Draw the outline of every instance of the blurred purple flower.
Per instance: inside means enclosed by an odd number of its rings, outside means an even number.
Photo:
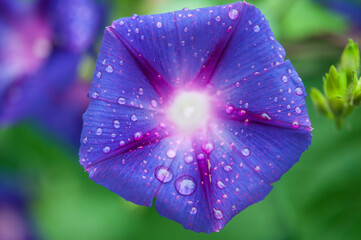
[[[70,124],[67,120],[65,125],[62,120],[56,125],[46,121],[52,119],[69,119],[80,118],[86,107],[84,100],[73,102],[69,109],[78,108],[78,112],[67,110],[65,106],[59,105],[72,90],[70,89],[77,79],[77,69],[81,58],[81,54],[90,49],[101,27],[103,18],[103,9],[93,0],[42,0],[29,2],[4,0],[0,0],[1,15],[0,20],[0,71],[2,72],[0,82],[0,125],[7,125],[25,118],[29,118],[53,127],[52,129],[56,132]],[[77,125],[75,134],[80,134],[81,126],[78,121],[74,121]],[[75,130],[74,126],[68,127]],[[71,139],[77,139],[71,135]]]
[[[28,212],[29,205],[29,201],[24,191],[23,184],[20,184],[19,179],[12,176],[7,173],[2,172],[0,176],[0,239],[4,240],[13,239],[25,239],[23,240],[40,239],[35,235],[34,226]]]
[[[146,16],[136,16],[119,19],[106,29],[96,66],[90,94],[92,100],[83,118],[82,144],[79,152],[81,164],[88,173],[91,179],[132,202],[150,207],[155,197],[155,207],[161,215],[181,223],[186,228],[198,232],[218,231],[235,215],[250,205],[263,199],[272,189],[271,183],[276,181],[297,162],[301,154],[311,143],[311,124],[309,120],[305,102],[306,93],[302,82],[289,60],[284,61],[285,53],[281,45],[276,41],[267,21],[257,8],[244,2],[238,2],[231,5],[192,10],[185,9],[170,13]]]
[[[317,2],[339,13],[343,15],[349,20],[351,24],[361,29],[361,1],[359,0],[341,0],[343,1],[337,0],[314,0]]]

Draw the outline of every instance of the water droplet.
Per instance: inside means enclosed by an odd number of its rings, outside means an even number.
[[[121,128],[120,127],[120,121],[118,120],[114,120],[113,123],[113,127],[117,129]]]
[[[97,128],[96,133],[96,135],[100,136],[102,133],[102,129],[101,128]]]
[[[213,209],[213,214],[216,219],[221,220],[223,217],[223,212],[222,211],[217,209]]]
[[[197,208],[196,207],[192,207],[190,211],[190,214],[194,215],[197,214]]]
[[[162,28],[162,26],[163,26],[161,22],[157,22],[156,24],[157,28]]]
[[[94,99],[98,98],[99,94],[97,92],[93,92],[92,95],[93,100]]]
[[[286,83],[288,81],[288,77],[285,75],[283,75],[282,78],[281,78],[284,83]]]
[[[88,138],[86,136],[83,140],[83,144],[87,144],[88,142]]]
[[[184,32],[188,32],[188,28],[186,26],[184,29]]]
[[[224,170],[228,172],[232,171],[232,167],[229,165],[225,165],[224,168]]]
[[[136,134],[135,132],[133,136],[134,140],[136,140],[137,141],[142,139],[143,137],[143,133],[141,132],[136,132]]]
[[[298,115],[299,114],[303,111],[299,108],[301,107],[295,107],[295,111]]]
[[[223,189],[226,187],[224,183],[223,182],[219,180],[218,182],[217,180],[217,184],[218,188]]]
[[[157,104],[156,100],[151,100],[151,106],[155,108],[156,108],[158,104]]]
[[[271,118],[267,113],[264,113],[261,115],[264,119],[271,120]]]
[[[196,191],[196,187],[197,188],[195,179],[193,177],[186,175],[184,175],[180,177],[175,181],[175,187],[177,192],[182,195],[187,196],[192,194]]]
[[[99,78],[101,78],[102,74],[100,71],[98,72],[97,72],[96,76]]]
[[[202,150],[208,154],[210,154],[214,149],[214,145],[212,143],[208,142],[204,142],[202,145]]]
[[[163,183],[167,183],[171,181],[172,180],[174,175],[173,174],[172,170],[169,168],[164,166],[160,166],[155,169],[155,176],[157,180]]]
[[[295,90],[295,93],[300,96],[301,95],[303,94],[303,90],[299,87],[298,86]]]
[[[239,15],[239,11],[235,9],[231,9],[228,14],[231,19],[237,19]]]
[[[143,95],[144,93],[144,92],[143,88],[139,88],[138,93],[140,94],[138,95]]]
[[[220,22],[221,21],[221,17],[220,16],[216,16],[215,20],[218,22]]]
[[[293,121],[291,125],[292,125],[292,127],[297,129],[300,128],[300,125],[298,121]]]
[[[103,149],[104,154],[105,153],[109,153],[111,149],[110,148],[109,146],[105,146]]]
[[[184,156],[184,159],[185,163],[189,164],[193,162],[193,156],[187,155],[188,156]]]
[[[242,155],[246,157],[248,157],[251,153],[250,149],[246,147],[243,147],[241,151]]]
[[[197,159],[202,160],[203,160],[205,159],[205,155],[202,153],[201,153],[197,155]]]
[[[226,107],[226,111],[229,115],[230,114],[234,111],[234,107],[230,105]]]
[[[125,142],[122,140],[120,141],[119,142],[119,146],[121,147],[125,146]]]
[[[166,154],[168,157],[168,158],[172,159],[175,158],[176,154],[176,151],[175,150],[171,150],[171,149],[167,151]]]
[[[131,18],[134,20],[139,17],[137,14],[133,14]]]
[[[119,25],[123,26],[125,24],[124,21],[120,21],[119,24]]]
[[[137,122],[137,116],[133,114],[131,117],[131,121],[135,122],[136,120]]]
[[[235,205],[232,205],[231,209],[232,211],[236,211],[236,209],[237,209]]]
[[[126,103],[126,99],[122,97],[121,97],[119,98],[118,99],[118,104],[123,105]]]
[[[110,65],[109,64],[106,68],[106,70],[108,73],[112,73],[114,70],[112,66]]]
[[[255,25],[253,28],[254,33],[255,32],[259,32],[260,30],[260,29],[259,25]]]

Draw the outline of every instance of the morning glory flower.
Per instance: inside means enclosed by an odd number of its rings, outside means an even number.
[[[272,183],[276,181],[297,162],[302,152],[309,146],[311,139],[311,127],[305,103],[305,90],[301,80],[290,62],[285,59],[284,49],[275,39],[267,21],[258,9],[246,2],[238,2],[234,4],[194,10],[185,9],[175,12],[145,16],[135,15],[117,20],[106,29],[97,62],[89,97],[93,98],[83,118],[83,129],[81,138],[80,163],[89,174],[90,178],[131,202],[150,207],[155,197],[155,207],[160,214],[181,224],[186,228],[198,232],[218,231],[233,217],[247,207],[263,199],[272,189]]]
[[[101,9],[94,0],[58,0],[25,2],[21,1],[0,0],[0,69],[1,73],[0,80],[0,126],[8,125],[24,119],[30,118],[45,125],[55,125],[50,123],[50,119],[62,119],[81,118],[81,111],[72,112],[67,110],[61,105],[77,78],[77,69],[81,60],[81,55],[90,49],[94,42],[101,24],[102,16]],[[85,109],[83,102],[75,101],[69,109],[78,106],[78,110]],[[76,131],[80,134],[81,123]],[[59,129],[65,128],[58,124]]]

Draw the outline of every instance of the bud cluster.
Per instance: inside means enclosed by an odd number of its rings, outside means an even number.
[[[315,88],[311,88],[311,98],[318,111],[329,118],[335,120],[338,127],[341,128],[343,120],[352,112],[355,107],[361,105],[361,76],[359,79],[360,67],[360,56],[357,43],[355,43],[350,39],[341,57],[341,62],[337,68],[332,65],[328,73],[323,78],[323,93]]]

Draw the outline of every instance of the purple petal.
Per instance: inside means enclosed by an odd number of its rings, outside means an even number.
[[[219,106],[219,117],[226,119],[231,119],[246,122],[260,122],[265,124],[297,129],[302,128],[310,130],[311,123],[308,118],[308,113],[304,99],[306,94],[303,84],[297,73],[290,62],[287,61],[283,63],[265,71],[257,75],[252,74],[245,77],[241,76],[236,79],[225,88],[216,91],[219,99],[223,99]],[[232,110],[227,111],[228,107]]]
[[[114,21],[111,29],[114,33],[122,42],[127,44],[135,56],[141,56],[153,70],[157,73],[172,87],[181,87],[197,78],[201,68],[205,64],[209,61],[214,69],[216,61],[209,60],[219,56],[226,47],[228,39],[227,33],[229,29],[236,26],[241,16],[244,4],[239,2],[232,5],[226,6],[220,6],[195,10],[183,10],[170,13],[147,16],[134,16],[130,18],[125,18]],[[221,52],[215,56],[211,55],[216,51]],[[212,41],[208,41],[211,37]]]
[[[93,42],[99,29],[101,17],[100,7],[92,0],[53,0],[50,5],[49,15],[54,31],[54,41],[56,45],[75,52],[81,52],[88,49]]]

